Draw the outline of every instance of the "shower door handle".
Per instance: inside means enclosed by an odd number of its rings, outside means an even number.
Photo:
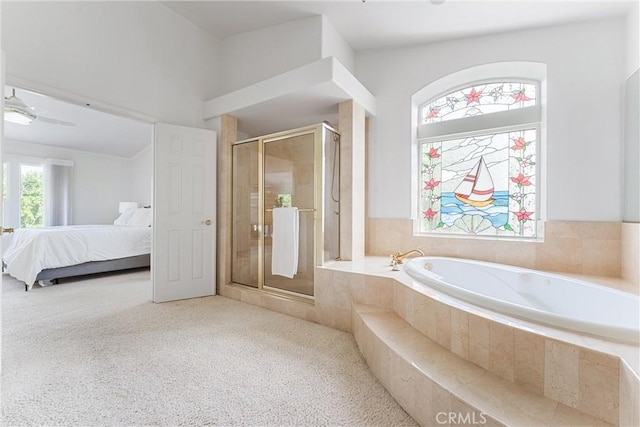
[[[203,225],[207,225],[208,226],[212,224],[212,221],[209,219],[205,220],[201,221],[201,222]]]

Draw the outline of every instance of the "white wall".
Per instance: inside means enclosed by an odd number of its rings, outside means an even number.
[[[281,74],[309,63],[321,58],[322,26],[322,17],[318,16],[230,36],[222,41],[222,78],[223,84],[221,93],[226,93]]]
[[[132,173],[131,178],[131,201],[136,201],[141,206],[151,205],[152,197],[153,165],[153,148],[150,144],[148,147],[140,151],[136,156],[132,157],[131,162]]]
[[[627,17],[626,25],[625,86],[625,121],[624,126],[625,132],[623,169],[624,167],[624,181],[623,220],[627,222],[640,222],[640,140],[638,120],[639,109],[638,102],[640,95],[639,83],[640,55],[640,4],[636,2]]]
[[[222,41],[222,82],[221,93],[227,93],[256,83],[330,56],[333,56],[352,72],[354,68],[354,52],[325,16],[317,16],[231,36]]]
[[[622,88],[624,68],[624,22],[619,19],[459,40],[401,49],[381,49],[356,52],[356,76],[377,98],[377,114],[370,123],[369,169],[368,183],[369,216],[375,218],[409,218],[413,216],[411,209],[411,95],[438,78],[469,67],[492,62],[522,60],[548,63],[547,190],[547,220],[568,220],[621,221]]]
[[[640,3],[636,2],[632,3],[631,11],[628,13],[625,27],[626,33],[626,39],[625,70],[625,78],[630,77],[634,72],[640,68]]]
[[[166,122],[188,126],[203,127],[202,114],[202,102],[218,94],[218,71],[219,41],[158,2],[2,2],[2,49],[7,52],[7,71],[9,84],[14,76],[151,116]]]
[[[79,151],[59,148],[19,141],[4,140],[3,142],[3,156],[21,156],[44,159],[51,158],[70,160],[74,161],[73,186],[73,199],[72,216],[74,224],[104,224],[111,223],[118,215],[118,202],[123,201],[129,201],[133,198],[132,185],[133,177],[132,168],[133,160],[112,156],[101,155]]]
[[[323,16],[322,19],[322,50],[321,57],[324,58],[333,56],[353,74],[355,57],[353,49],[351,48],[337,31],[327,17]]]

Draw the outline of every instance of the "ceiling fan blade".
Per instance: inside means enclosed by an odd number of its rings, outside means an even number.
[[[15,94],[15,89],[12,90],[12,95],[4,98],[5,102],[4,109],[4,118],[6,122],[22,125],[29,125],[32,121],[36,119],[36,115],[34,109],[29,107],[19,98]]]
[[[76,124],[71,122],[64,121],[50,118],[41,116],[38,115],[36,121],[39,121],[57,125],[68,126],[76,126]]]

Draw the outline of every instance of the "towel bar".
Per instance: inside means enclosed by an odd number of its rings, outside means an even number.
[[[300,212],[315,212],[315,209],[311,208],[301,208],[297,210]],[[273,212],[273,209],[271,208],[264,210],[267,212]]]

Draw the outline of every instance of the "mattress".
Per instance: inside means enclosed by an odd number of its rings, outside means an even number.
[[[6,271],[12,276],[24,282],[31,287],[35,281],[38,274],[43,270],[70,266],[93,261],[103,261],[123,258],[147,254],[151,252],[151,227],[136,227],[109,225],[78,225],[27,229],[17,229],[8,248],[4,251],[3,260],[6,266]]]

